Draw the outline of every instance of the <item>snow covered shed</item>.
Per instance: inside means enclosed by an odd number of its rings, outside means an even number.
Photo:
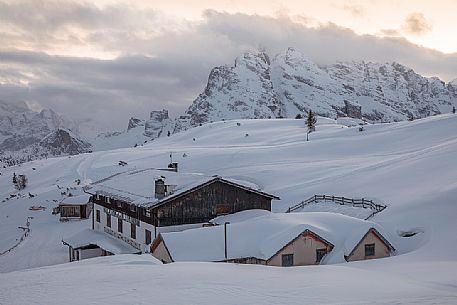
[[[60,218],[61,221],[72,219],[86,219],[90,216],[92,204],[89,201],[91,195],[85,194],[66,198],[59,204]]]
[[[371,244],[371,240],[365,238],[368,232],[376,231],[380,237],[382,229],[375,223],[335,213],[317,213],[296,213],[292,214],[270,213],[248,219],[240,216],[241,221],[232,221],[226,227],[226,233],[221,225],[177,232],[161,233],[151,246],[151,254],[164,262],[191,261],[226,262],[257,264],[273,266],[297,266],[345,262],[352,253],[358,253],[354,249],[364,244],[365,240]],[[383,257],[390,256],[395,249],[388,243],[390,251],[384,252],[380,251],[376,257]],[[232,216],[236,216],[246,212],[240,212]]]
[[[62,244],[69,246],[69,261],[76,261],[89,258],[101,256],[107,256],[117,254],[132,254],[140,252],[130,245],[123,242],[111,236],[90,229],[86,229],[70,237],[62,239]]]

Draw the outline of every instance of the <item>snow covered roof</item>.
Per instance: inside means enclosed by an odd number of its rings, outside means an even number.
[[[63,243],[70,246],[75,249],[91,245],[96,245],[105,250],[110,252],[114,254],[129,254],[138,253],[139,251],[132,246],[126,243],[107,234],[90,229],[86,229],[70,237],[62,239]]]
[[[326,263],[335,263],[344,262],[344,256],[350,254],[354,248],[370,229],[374,228],[379,232],[383,232],[382,228],[375,223],[339,214],[322,212],[308,213],[263,213],[246,220],[243,214],[254,212],[248,210],[231,215],[238,222],[227,224],[227,239],[228,259],[255,257],[259,259],[267,260],[272,257],[286,245],[305,231],[310,231],[329,243],[334,248],[324,259]],[[186,230],[182,232],[161,233],[160,235],[174,261],[225,261],[224,246],[224,226],[217,226]]]
[[[92,194],[97,194],[132,203],[139,206],[154,207],[165,203],[169,200],[183,194],[213,182],[218,181],[236,186],[273,199],[280,199],[277,197],[260,191],[258,186],[250,182],[216,176],[209,176],[197,173],[179,173],[171,171],[148,168],[147,169],[137,170],[121,173],[94,183],[85,190]],[[155,196],[155,180],[160,178],[163,179],[166,185],[170,185],[174,186],[174,190],[165,197],[159,200]]]
[[[78,205],[85,204],[89,202],[90,195],[88,194],[82,194],[84,195],[74,196],[68,197],[61,201],[60,205]]]

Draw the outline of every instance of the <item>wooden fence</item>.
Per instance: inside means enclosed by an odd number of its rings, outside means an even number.
[[[372,200],[368,200],[364,198],[359,199],[328,195],[315,195],[293,206],[289,207],[286,213],[293,212],[302,209],[307,205],[321,201],[329,201],[343,205],[350,205],[355,207],[368,208],[374,211],[365,219],[369,219],[386,208],[386,206],[384,205],[374,203]]]
[[[12,251],[13,250],[23,242],[28,235],[30,231],[30,222],[27,218],[26,227],[18,227],[22,229],[23,229],[23,233],[18,241],[10,248],[0,253],[0,257],[1,256]]]

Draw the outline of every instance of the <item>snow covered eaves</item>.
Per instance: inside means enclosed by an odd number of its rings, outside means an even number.
[[[170,171],[148,168],[149,169],[136,170],[112,176],[111,178],[104,179],[85,188],[86,192],[94,195],[97,194],[133,204],[139,206],[150,208],[156,207],[166,203],[171,200],[197,190],[214,182],[219,182],[234,186],[272,199],[279,199],[279,197],[261,191],[258,186],[250,182],[229,178],[223,178],[216,175],[212,176],[208,176],[197,173],[178,173]],[[175,186],[174,191],[164,198],[160,199],[155,198],[155,185],[154,181],[159,178],[163,179],[166,185],[171,185]]]
[[[74,249],[79,249],[91,245],[95,245],[101,248],[114,254],[129,254],[138,253],[139,251],[130,245],[120,240],[110,236],[110,235],[95,231],[91,229],[86,229],[70,237],[63,239],[62,242],[66,245],[70,246]]]
[[[160,233],[160,235],[173,261],[222,261],[250,257],[267,261],[302,234],[312,234],[328,245],[333,250],[324,257],[323,263],[342,263],[369,231],[374,228],[385,236],[383,229],[375,223],[335,213],[315,212],[313,213],[270,213],[257,216],[227,225],[227,258],[225,257],[224,244],[224,226],[218,226],[192,229],[181,232]],[[244,211],[234,214],[235,218],[243,219],[243,213],[251,211]]]
[[[85,204],[89,202],[90,196],[89,194],[83,194],[81,195],[68,197],[61,201],[60,205],[80,205]]]

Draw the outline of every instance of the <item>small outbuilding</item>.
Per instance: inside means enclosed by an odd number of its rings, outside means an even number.
[[[395,249],[381,234],[382,228],[375,223],[339,214],[322,212],[285,214],[262,211],[258,217],[247,218],[242,215],[253,211],[247,211],[228,216],[226,220],[233,220],[225,225],[218,225],[179,232],[161,233],[151,246],[151,254],[165,263],[181,261],[231,262],[236,263],[259,264],[273,266],[297,266],[336,263],[360,259],[387,257],[393,254]],[[369,254],[361,257],[359,253],[359,248],[370,248],[374,241],[375,246],[374,255]]]
[[[69,261],[76,261],[89,258],[119,254],[134,254],[140,252],[132,246],[117,239],[109,235],[89,229],[86,229],[70,237],[62,239],[63,244],[69,247]]]
[[[90,202],[90,195],[84,193],[83,195],[68,197],[63,200],[59,205],[60,221],[66,221],[72,219],[85,219],[89,218],[90,214],[91,214],[92,206]]]

